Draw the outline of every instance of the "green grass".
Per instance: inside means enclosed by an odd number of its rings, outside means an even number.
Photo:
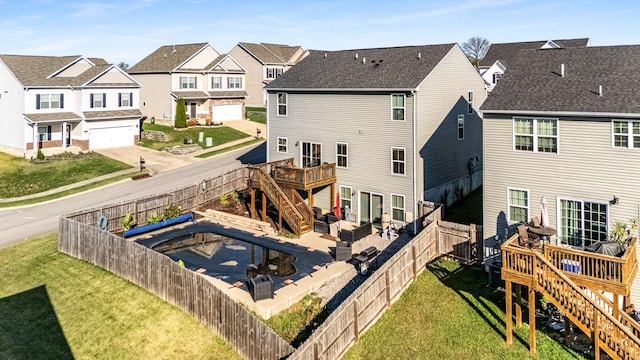
[[[286,310],[279,313],[265,321],[267,325],[271,328],[284,339],[290,343],[295,347],[299,346],[303,341],[307,339],[310,333],[315,326],[310,326],[313,321],[321,321],[320,318],[324,318],[328,314],[322,313],[322,307],[320,306],[322,299],[314,293],[305,296],[297,303]]]
[[[250,145],[264,141],[264,139],[259,138],[231,146],[216,150],[209,152],[203,153],[196,156],[198,158],[207,158],[213,156],[230,151]]]
[[[93,265],[57,252],[57,234],[51,233],[0,250],[0,358],[7,359],[240,359],[238,354],[193,317],[129,282]]]
[[[582,359],[580,355],[552,339],[544,332],[538,329],[536,333],[538,356],[530,357],[528,343],[528,324],[514,330],[514,343],[510,345],[505,344],[505,334],[504,313],[505,305],[504,294],[487,287],[487,274],[480,267],[467,267],[444,260],[438,260],[430,264],[427,268],[399,299],[360,339],[345,355],[342,359],[522,359],[526,358],[549,359]]]
[[[472,192],[446,210],[444,220],[464,224],[471,224],[482,225],[483,221],[483,209],[482,186],[480,186]]]
[[[54,160],[44,163],[33,163],[29,160],[0,153],[0,198],[10,198],[39,193],[45,191],[122,170],[131,168],[131,166],[116,160],[108,158],[96,153],[88,154],[78,158],[62,160]]]
[[[266,124],[266,108],[260,107],[246,107],[245,110],[246,110],[247,118],[248,119],[255,122],[263,124]]]
[[[200,131],[204,133],[204,138],[212,137],[214,147],[228,142],[248,137],[249,135],[234,129],[226,126],[214,127],[192,127],[178,131],[172,127],[156,124],[152,124],[145,122],[143,125],[143,130],[152,130],[165,132],[170,140],[165,142],[161,141],[155,141],[148,139],[140,139],[139,145],[156,150],[161,150],[167,147],[184,145],[184,138],[192,138],[194,144],[198,143],[199,135]],[[204,141],[200,145],[204,146]]]

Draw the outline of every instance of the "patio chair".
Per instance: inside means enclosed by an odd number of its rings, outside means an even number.
[[[527,226],[523,224],[518,226],[517,227],[518,233],[519,235],[518,240],[518,244],[523,247],[528,245],[530,240],[529,239],[529,234],[527,230]]]
[[[531,220],[531,226],[536,227],[541,227],[539,218],[537,216],[533,216]]]

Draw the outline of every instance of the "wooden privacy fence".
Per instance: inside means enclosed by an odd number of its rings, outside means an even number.
[[[294,348],[277,334],[263,322],[225,294],[203,276],[179,265],[168,257],[134,242],[129,241],[89,224],[84,224],[72,219],[61,217],[59,221],[59,251],[101,267],[140,286],[168,302],[191,314],[220,336],[246,359],[279,359],[293,352]]]
[[[480,263],[483,261],[483,247],[482,226],[476,226],[475,224],[467,225],[439,220],[438,225],[439,230],[438,247],[441,254],[463,262],[467,264]]]

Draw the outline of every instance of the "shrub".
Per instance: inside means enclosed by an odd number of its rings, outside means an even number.
[[[194,119],[189,119],[186,124],[188,128],[189,127],[194,126],[200,125],[199,124],[198,120]]]
[[[186,126],[186,111],[185,106],[184,99],[180,97],[180,98],[177,99],[176,104],[175,126],[177,128],[185,128]]]
[[[148,219],[148,221],[150,224],[154,224],[159,222],[163,220],[163,216],[159,215],[155,212],[151,214],[151,215]]]
[[[122,225],[124,230],[129,230],[135,226],[136,225],[136,221],[134,217],[131,213],[128,213],[124,216]]]
[[[163,219],[166,220],[178,217],[181,213],[181,207],[175,204],[171,204],[166,207],[163,214]]]
[[[36,156],[37,159],[40,160],[44,160],[45,158],[45,156],[41,149],[38,149]]]
[[[232,200],[237,204],[240,205],[241,203],[241,201],[239,193],[234,191],[231,195]]]
[[[225,194],[220,197],[220,204],[223,205],[227,205],[228,203],[228,198],[226,194]]]

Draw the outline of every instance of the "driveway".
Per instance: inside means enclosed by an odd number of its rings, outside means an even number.
[[[103,155],[137,167],[139,166],[141,156],[145,161],[144,167],[154,174],[162,172],[188,165],[201,161],[202,159],[187,155],[175,155],[165,151],[159,151],[139,146],[128,146],[116,148],[98,150],[97,152]]]

